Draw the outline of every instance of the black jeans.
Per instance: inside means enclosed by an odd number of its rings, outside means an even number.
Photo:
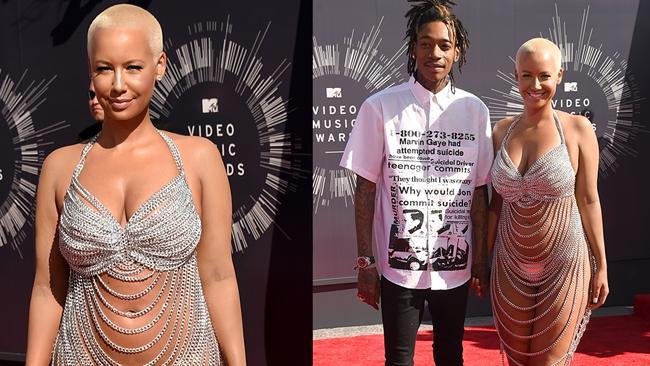
[[[384,339],[386,366],[413,366],[413,360],[416,337],[424,309],[424,302],[427,302],[433,325],[433,356],[436,366],[458,366],[463,365],[462,352],[462,341],[464,330],[464,321],[467,302],[469,281],[459,287],[448,290],[410,289],[399,286],[382,277],[381,282],[381,306],[384,331]]]

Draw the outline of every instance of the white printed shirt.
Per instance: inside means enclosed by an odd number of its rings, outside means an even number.
[[[361,106],[340,164],[377,185],[373,231],[374,250],[380,273],[392,282],[407,288],[450,289],[464,284],[471,276],[472,227],[470,213],[473,192],[476,187],[489,183],[493,154],[489,111],[479,98],[456,87],[452,93],[450,83],[435,95],[411,78],[408,82],[384,90],[369,97]]]

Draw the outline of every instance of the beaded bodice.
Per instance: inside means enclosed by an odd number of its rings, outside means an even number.
[[[514,127],[522,117],[517,117],[509,127],[497,153],[492,172],[492,183],[494,188],[502,197],[504,201],[509,202],[534,200],[539,201],[547,201],[562,197],[573,195],[575,190],[575,173],[571,164],[566,146],[562,127],[556,114],[554,113],[554,120],[560,135],[561,143],[540,157],[530,165],[526,172],[520,173],[512,161],[505,147]]]
[[[116,264],[134,261],[158,271],[168,271],[186,263],[198,244],[201,232],[201,223],[194,206],[191,193],[187,184],[180,155],[176,147],[168,136],[159,132],[169,147],[180,173],[143,203],[129,219],[124,227],[114,218],[108,209],[79,182],[78,177],[83,168],[87,154],[95,143],[95,137],[83,149],[80,161],[73,173],[71,183],[64,200],[59,229],[59,246],[62,254],[74,271],[84,276],[93,276],[107,271]]]
[[[199,276],[196,252],[201,233],[201,222],[194,205],[179,152],[171,139],[164,132],[158,131],[169,148],[180,173],[143,203],[122,227],[106,207],[79,182],[78,177],[96,137],[85,146],[65,197],[59,225],[59,249],[71,268],[64,309],[52,356],[52,365],[222,365],[223,361],[212,325]]]

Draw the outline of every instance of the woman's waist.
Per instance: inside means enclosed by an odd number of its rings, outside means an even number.
[[[165,300],[172,300],[178,291],[185,289],[189,286],[200,285],[198,269],[194,255],[190,259],[170,270],[159,270],[136,262],[126,263],[119,263],[109,266],[100,273],[88,276],[71,268],[70,275],[70,290],[77,292],[86,299],[95,299],[105,307],[115,306],[125,312],[138,312],[150,305]]]
[[[218,349],[204,299],[196,296],[198,292],[188,288],[167,288],[160,300],[141,298],[133,301],[111,298],[105,304],[101,296],[94,296],[88,293],[82,294],[86,301],[75,301],[73,306],[66,306],[62,325],[64,330],[60,334],[66,342],[58,342],[57,352],[64,354],[68,352],[65,347],[77,347],[69,342],[85,339],[90,358],[96,362],[107,357],[123,365],[142,365],[157,359],[161,360],[172,359],[177,361],[185,359],[188,347],[197,345],[197,340],[202,340],[199,348],[192,349],[195,355],[205,355]],[[192,286],[200,286],[200,281],[196,282]]]
[[[528,205],[522,205],[518,202],[504,202],[500,215],[498,224],[497,239],[505,240],[521,248],[538,248],[546,244],[555,244],[565,241],[575,241],[584,236],[584,232],[579,212],[573,196],[567,196],[564,200],[552,201],[537,201]]]
[[[582,225],[579,217],[572,217],[562,222],[552,222],[540,225],[533,224],[529,226],[523,226],[517,227],[499,222],[497,232],[495,245],[503,249],[505,253],[515,254],[519,258],[529,258],[535,260],[559,253],[565,253],[562,255],[570,255],[580,246],[586,246],[587,244]]]

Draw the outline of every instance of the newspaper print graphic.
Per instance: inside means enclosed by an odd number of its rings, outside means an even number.
[[[447,124],[442,124],[436,128],[423,131],[407,128],[390,131],[390,138],[395,139],[394,149],[390,153],[386,162],[387,166],[392,172],[389,189],[391,194],[391,207],[394,218],[389,236],[388,257],[389,266],[396,269],[416,271],[455,271],[467,268],[471,242],[470,213],[472,191],[473,167],[476,162],[478,151],[475,134],[445,128]]]

